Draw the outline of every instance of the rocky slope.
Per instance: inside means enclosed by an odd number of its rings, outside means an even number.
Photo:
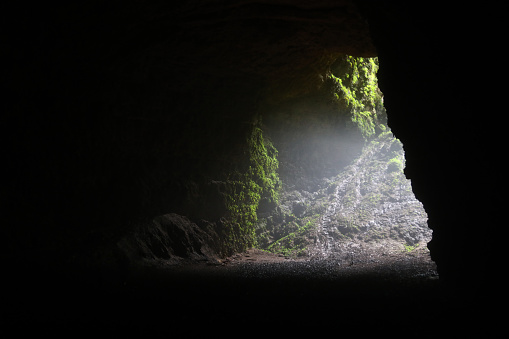
[[[311,256],[315,258],[344,257],[359,251],[363,248],[390,247],[396,250],[411,250],[417,246],[421,246],[431,239],[431,231],[427,226],[427,216],[422,205],[413,194],[410,181],[403,175],[404,153],[400,142],[392,136],[392,132],[384,132],[365,146],[360,156],[336,176],[323,180],[319,189],[313,192],[302,190],[288,190],[282,194],[280,204],[274,212],[261,215],[258,227],[258,241],[261,248],[291,256]]]

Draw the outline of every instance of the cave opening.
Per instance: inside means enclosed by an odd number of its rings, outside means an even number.
[[[137,231],[119,241],[118,246],[129,259],[130,273],[121,283],[127,282],[124,290],[142,291],[148,305],[171,300],[179,309],[179,316],[192,313],[196,303],[209,311],[214,304],[214,320],[221,319],[223,313],[234,319],[243,319],[242,315],[234,315],[226,308],[250,305],[245,313],[252,317],[274,317],[271,312],[279,310],[279,303],[290,309],[343,305],[347,311],[336,310],[326,315],[312,315],[313,322],[329,321],[340,313],[353,323],[363,322],[353,314],[361,312],[376,320],[386,320],[394,315],[413,325],[426,323],[432,315],[424,304],[430,301],[441,302],[438,274],[427,247],[431,234],[423,206],[414,196],[411,183],[404,175],[405,156],[402,144],[389,129],[381,91],[377,85],[378,59],[339,55],[326,70],[320,90],[304,95],[294,96],[278,102],[268,101],[258,106],[256,121],[248,126],[243,135],[247,151],[238,153],[236,160],[243,160],[228,176],[209,181],[202,206],[208,206],[194,218],[175,213],[162,215],[139,227]],[[298,315],[289,312],[276,316],[293,323]]]
[[[329,260],[339,267],[372,270],[374,266],[381,270],[413,268],[404,274],[433,279],[437,277],[436,269],[429,256],[427,245],[431,238],[431,231],[427,226],[427,215],[422,205],[414,196],[410,182],[404,175],[405,159],[403,146],[388,127],[382,92],[378,86],[378,58],[366,58],[340,54],[329,61],[317,89],[307,93],[287,94],[284,100],[274,101],[269,92],[256,107],[254,118],[239,134],[245,149],[233,154],[227,174],[216,173],[204,183],[190,182],[193,186],[183,188],[189,200],[180,212],[162,215],[136,227],[133,232],[118,242],[119,250],[131,261],[160,261],[176,265],[206,261],[225,264],[241,262],[248,257],[250,262],[263,261],[314,262],[318,260]]]
[[[426,263],[424,272],[416,273],[423,277],[437,276],[426,245],[431,239],[431,231],[427,226],[427,216],[422,205],[414,196],[410,182],[403,173],[405,165],[403,146],[394,136],[387,125],[387,117],[377,79],[378,59],[344,55],[335,59],[326,75],[321,93],[290,100],[278,105],[263,117],[265,134],[278,152],[279,165],[278,172],[282,184],[279,190],[277,204],[261,204],[257,211],[257,220],[255,224],[255,248],[296,260],[335,259],[338,265],[352,266],[356,263],[386,265],[390,261],[405,260],[405,254],[411,254]]]

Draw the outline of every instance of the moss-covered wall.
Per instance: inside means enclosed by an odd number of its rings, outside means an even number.
[[[367,58],[348,56],[339,57],[331,67],[331,73],[329,78],[334,82],[334,87],[335,97],[338,103],[340,109],[349,111],[351,116],[351,120],[357,125],[365,138],[372,137],[375,133],[375,128],[386,119],[382,93],[378,87],[377,72],[379,67],[377,58]]]
[[[254,245],[255,241],[255,224],[257,220],[257,213],[261,203],[264,208],[275,207],[278,202],[281,185],[278,173],[279,162],[277,158],[278,152],[269,140],[264,136],[260,126],[254,126],[247,138],[247,146],[244,152],[244,161],[236,164],[234,169],[228,174],[225,186],[225,202],[227,210],[223,227],[220,231],[222,255],[227,255],[244,250]]]

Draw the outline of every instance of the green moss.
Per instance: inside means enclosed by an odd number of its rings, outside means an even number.
[[[319,215],[313,215],[315,216],[305,218],[295,221],[290,222],[291,226],[289,227],[294,231],[287,233],[287,235],[273,242],[267,249],[269,251],[273,253],[278,253],[286,256],[297,257],[306,254],[308,242],[309,233],[316,228],[319,217]]]
[[[244,156],[247,161],[243,164],[238,164],[234,170],[228,175],[226,189],[226,205],[228,212],[227,222],[225,223],[222,236],[225,244],[225,255],[244,250],[255,245],[255,224],[257,220],[257,210],[261,199],[265,199],[270,203],[277,203],[281,185],[277,171],[279,164],[277,158],[278,152],[269,140],[263,137],[262,129],[255,125],[246,140],[248,146]]]
[[[388,161],[388,165],[387,170],[389,172],[402,172],[403,170],[403,162],[400,158],[400,156],[396,156]]]
[[[405,244],[404,247],[406,252],[411,252],[418,248],[419,246],[419,244],[415,245],[411,245]]]
[[[383,99],[382,94],[378,87],[376,74],[378,70],[378,59],[347,56],[344,56],[337,61],[333,67],[330,77],[335,84],[335,92],[334,96],[339,105],[347,107],[351,113],[351,119],[357,126],[365,138],[372,137],[375,133],[375,127],[380,124],[379,117],[383,112]]]
[[[377,206],[378,204],[382,199],[382,197],[380,193],[374,193],[370,192],[363,197],[361,202],[363,206],[367,206],[369,208],[373,208]]]

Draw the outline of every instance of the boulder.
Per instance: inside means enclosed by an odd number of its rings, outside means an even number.
[[[133,232],[120,240],[117,245],[125,255],[132,262],[163,259],[168,261],[168,263],[177,263],[185,260],[202,261],[213,260],[217,259],[217,253],[212,249],[213,239],[211,235],[192,222],[186,217],[173,213],[155,217],[151,222],[139,225]]]

